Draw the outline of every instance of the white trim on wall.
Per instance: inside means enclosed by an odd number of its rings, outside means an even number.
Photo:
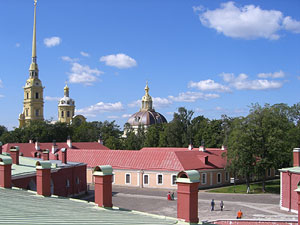
[[[218,184],[222,183],[222,173],[217,173],[217,182]],[[220,181],[219,181],[218,177],[219,178],[220,175]]]
[[[201,173],[201,184],[206,185],[207,183],[207,173]],[[205,181],[204,183],[203,181],[203,176],[206,178],[204,179]]]

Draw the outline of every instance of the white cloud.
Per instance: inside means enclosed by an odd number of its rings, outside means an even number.
[[[112,112],[121,111],[124,109],[122,104],[121,102],[111,103],[98,102],[97,104],[93,105],[90,106],[85,108],[76,110],[77,115],[78,114],[82,114],[86,116],[94,117],[99,114],[106,112]]]
[[[289,17],[284,18],[282,12],[275,10],[266,10],[262,9],[258,6],[252,5],[246,5],[242,7],[237,7],[234,2],[230,1],[229,2],[220,4],[220,8],[213,10],[205,10],[201,7],[193,7],[195,12],[199,13],[199,17],[202,24],[207,27],[215,29],[217,32],[222,33],[226,36],[235,38],[250,39],[264,38],[274,40],[279,39],[278,30],[285,29],[296,33],[300,33],[300,22],[292,19]]]
[[[183,93],[178,93],[180,94],[176,97],[173,96],[169,96],[169,99],[173,100],[171,101],[182,102],[194,102],[199,99],[207,100],[216,98],[221,97],[217,94],[206,94],[199,92],[181,92]]]
[[[106,117],[109,119],[119,119],[121,117],[117,116],[111,115]]]
[[[64,61],[71,62],[75,62],[80,60],[77,58],[72,58],[68,56],[63,56],[60,58]]]
[[[276,81],[272,81],[264,79],[250,80],[249,80],[247,75],[242,73],[236,77],[235,78],[234,74],[226,73],[222,73],[224,74],[221,74],[225,82],[229,83],[229,85],[237,89],[238,90],[261,90],[274,89],[281,88],[283,84],[282,82]]]
[[[269,73],[259,73],[257,76],[260,78],[281,78],[285,77],[285,73],[284,72],[280,70],[279,72]]]
[[[59,45],[61,42],[62,41],[60,37],[56,37],[57,36],[53,37],[47,38],[44,39],[44,43],[46,46],[47,47],[53,47]]]
[[[196,88],[202,91],[210,91],[225,92],[229,92],[230,90],[230,88],[221,84],[215,82],[214,80],[208,79],[209,80],[204,80],[197,82],[195,82],[191,81],[188,85],[188,87],[195,88]]]
[[[123,113],[122,118],[127,118],[131,117],[132,114],[124,114]]]
[[[59,101],[60,99],[60,97],[57,97],[45,96],[45,101]]]
[[[80,54],[85,57],[89,57],[90,56],[89,53],[88,53],[81,51]]]
[[[126,55],[122,53],[118,53],[120,54],[112,55],[102,56],[100,59],[101,62],[106,62],[104,63],[108,66],[111,66],[116,67],[120,69],[128,68],[132,67],[137,66],[137,64],[136,60],[127,55]]]
[[[137,107],[141,107],[141,100],[138,100],[134,101],[128,104],[128,107],[132,108]]]
[[[295,33],[300,33],[300,21],[293,20],[291,17],[287,16],[288,17],[285,17],[283,21],[283,25],[285,29]]]
[[[98,80],[98,76],[103,73],[103,72],[95,68],[96,69],[91,69],[90,67],[86,65],[82,65],[78,63],[72,63],[71,74],[70,72],[69,78],[69,82],[72,83],[81,83],[85,85],[91,85]]]
[[[3,82],[0,78],[0,88],[3,88]]]
[[[18,48],[22,45],[20,43],[16,43],[15,46],[16,47]]]
[[[170,100],[166,98],[155,97],[151,98],[153,99],[153,107],[156,108],[164,108],[170,106],[173,102]]]
[[[0,98],[4,98],[5,96],[1,94],[0,93]]]

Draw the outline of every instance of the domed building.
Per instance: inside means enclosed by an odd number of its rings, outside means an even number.
[[[146,130],[148,126],[155,124],[167,123],[167,121],[165,117],[161,114],[155,111],[153,107],[153,103],[152,98],[149,94],[149,89],[148,84],[147,82],[145,89],[145,94],[142,99],[142,106],[139,112],[137,112],[130,117],[127,122],[130,126],[136,133],[139,126],[143,126]],[[125,133],[126,135],[126,130]]]

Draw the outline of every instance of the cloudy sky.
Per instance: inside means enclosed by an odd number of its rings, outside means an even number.
[[[219,118],[223,114],[230,116],[247,115],[251,103],[286,103],[291,105],[300,101],[298,93],[300,82],[300,0],[264,0],[216,1],[202,0],[150,0],[146,1],[134,0],[60,0],[42,1],[38,2],[37,15],[37,54],[41,80],[44,87],[44,109],[45,119],[57,120],[57,101],[63,94],[63,88],[67,80],[70,90],[70,96],[75,100],[77,113],[85,115],[89,121],[98,120],[115,120],[122,127],[130,115],[139,110],[146,82],[149,82],[150,94],[153,98],[155,109],[165,115],[169,121],[180,105],[195,111],[195,116],[202,115],[212,119]],[[0,124],[12,128],[18,125],[18,116],[22,111],[23,87],[29,75],[28,71],[31,60],[31,50],[33,15],[33,0],[0,1],[0,98],[1,108]]]

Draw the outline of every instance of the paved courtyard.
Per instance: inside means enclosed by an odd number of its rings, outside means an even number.
[[[241,209],[244,215],[243,219],[262,219],[283,220],[288,221],[293,220],[297,220],[297,214],[283,211],[279,209],[279,195],[271,194],[230,194],[210,193],[203,191],[199,191],[199,203],[198,208],[200,221],[209,221],[219,219],[234,219],[238,210]],[[145,189],[126,187],[113,186],[113,205],[122,208],[141,211],[171,217],[177,217],[177,210],[176,191],[175,194],[175,201],[168,201],[166,195],[167,197],[168,190],[156,189]],[[210,203],[213,198],[216,204],[215,211],[210,211]],[[93,191],[91,190],[88,197],[83,198],[92,202],[94,198]],[[221,211],[219,205],[221,200],[223,200],[225,206],[223,211]]]

